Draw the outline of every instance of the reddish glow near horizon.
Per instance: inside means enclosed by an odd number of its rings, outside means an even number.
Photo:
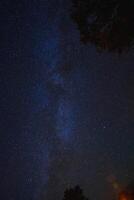
[[[127,198],[125,194],[121,194],[119,198],[119,200],[127,200]]]

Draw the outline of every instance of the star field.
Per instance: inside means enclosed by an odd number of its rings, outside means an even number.
[[[79,40],[79,33],[69,16],[68,1],[56,1],[52,0],[48,1],[13,1],[8,0],[0,3],[1,8],[2,32],[0,33],[2,41],[0,71],[1,77],[0,94],[1,92],[0,105],[0,118],[1,130],[0,151],[1,163],[0,167],[1,181],[1,199],[35,200],[44,199],[51,200],[54,198],[57,200],[62,199],[64,190],[69,186],[80,185],[91,200],[104,199],[115,199],[117,192],[109,180],[109,177],[115,177],[117,185],[123,186],[133,179],[134,175],[134,158],[133,154],[134,150],[134,94],[133,90],[134,84],[133,78],[134,72],[133,66],[134,62],[133,51],[120,56],[112,54],[106,52],[98,53],[93,45],[82,45]]]

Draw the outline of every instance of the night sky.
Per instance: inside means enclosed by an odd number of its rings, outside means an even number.
[[[69,4],[70,0],[5,0],[0,0],[0,6],[1,10],[0,15],[1,26],[0,37],[1,41],[0,56],[0,198],[3,200],[62,200],[64,189],[78,184],[83,188],[86,195],[92,200],[115,199],[119,188],[127,184],[134,179],[134,55],[132,50],[127,54],[117,55],[117,54],[105,52],[99,53],[93,45],[83,45],[79,39],[79,32],[76,26],[70,18]]]

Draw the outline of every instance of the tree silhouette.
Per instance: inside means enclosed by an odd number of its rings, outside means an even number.
[[[121,52],[129,50],[134,44],[134,1],[132,0],[124,1],[126,0],[109,0],[111,1],[105,0],[72,0],[72,4],[71,15],[72,18],[78,26],[78,28],[80,32],[80,38],[83,43],[91,43],[95,44],[98,49],[105,49],[109,51],[113,51],[121,53]]]
[[[64,197],[63,200],[89,200],[84,196],[83,191],[78,185],[73,188],[66,189],[64,193]]]

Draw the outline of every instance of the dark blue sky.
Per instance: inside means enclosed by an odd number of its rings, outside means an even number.
[[[54,198],[57,200],[62,199],[64,189],[69,186],[80,184],[85,191],[86,195],[90,196],[91,200],[114,199],[117,192],[113,187],[109,180],[112,175],[120,187],[126,184],[134,178],[134,133],[134,59],[132,50],[129,54],[120,55],[110,54],[106,52],[98,53],[94,46],[89,45],[85,46],[80,43],[78,30],[69,17],[68,5],[68,1],[57,1],[53,0],[47,1],[25,1],[6,1],[2,0],[0,4],[1,10],[1,48],[0,56],[1,60],[0,67],[0,92],[1,96],[0,101],[0,125],[1,129],[0,150],[0,179],[1,199],[12,200],[35,200],[40,199],[43,194],[46,199],[50,200]]]

